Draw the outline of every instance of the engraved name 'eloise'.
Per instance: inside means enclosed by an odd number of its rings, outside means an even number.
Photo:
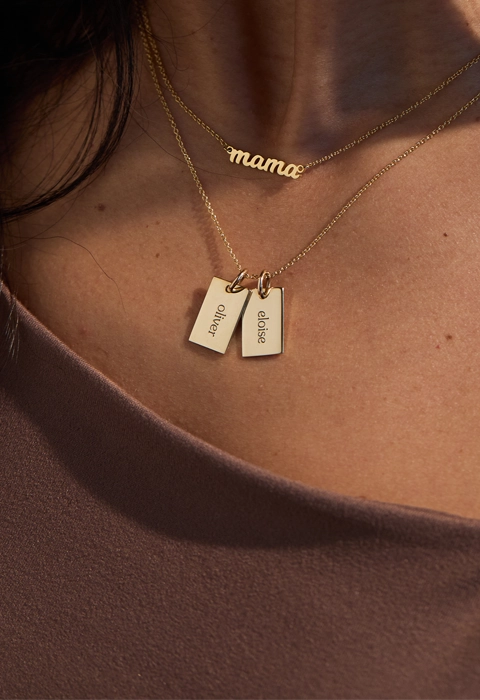
[[[266,333],[269,329],[268,330],[266,321],[271,320],[266,315],[265,311],[259,309],[258,314],[258,318],[257,320],[258,324],[257,329],[258,334],[258,338],[257,342],[263,345],[266,341]]]
[[[223,304],[219,304],[215,313],[212,323],[208,332],[213,336],[214,336],[222,319],[226,317],[225,311],[225,307]]]
[[[230,161],[261,170],[266,171],[295,179],[299,178],[306,168],[302,165],[289,164],[287,166],[284,161],[279,160],[272,158],[265,158],[260,155],[251,156],[250,152],[245,152],[232,147],[228,147],[227,151],[230,155]]]

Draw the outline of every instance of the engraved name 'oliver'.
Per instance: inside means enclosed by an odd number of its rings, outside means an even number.
[[[225,307],[223,304],[219,304],[216,311],[208,333],[214,337],[220,323],[226,316],[225,311]]]

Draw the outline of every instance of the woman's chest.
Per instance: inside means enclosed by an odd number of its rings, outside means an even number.
[[[285,284],[285,354],[270,357],[242,358],[241,331],[237,332],[224,356],[190,343],[188,337],[201,300],[201,291],[180,285],[156,293],[154,279],[134,286],[114,275],[119,290],[106,279],[94,281],[83,271],[57,269],[36,279],[28,302],[33,312],[79,355],[156,413],[218,447],[283,476],[350,495],[428,507],[480,517],[480,433],[478,428],[480,397],[480,345],[475,265],[455,274],[440,285],[438,271],[435,279],[403,282],[395,275],[389,280],[337,282],[320,294],[310,285],[296,285],[293,276]]]
[[[90,193],[91,227],[86,216],[67,218],[22,249],[14,275],[20,298],[42,322],[82,357],[155,413],[223,450],[286,477],[345,494],[426,507],[480,518],[480,434],[478,429],[480,397],[480,281],[480,249],[476,233],[480,210],[470,187],[445,187],[443,174],[437,198],[430,200],[431,185],[408,183],[397,197],[398,179],[378,188],[377,197],[358,204],[308,255],[273,283],[285,287],[285,354],[268,357],[241,357],[241,330],[237,330],[224,356],[189,342],[190,333],[212,274],[234,278],[235,272],[223,248],[198,223],[198,210],[173,207],[160,217],[144,208],[134,224],[131,212],[104,203]],[[274,246],[246,234],[243,251],[251,251],[252,269],[267,267],[263,259],[287,254],[289,242],[272,232]],[[255,203],[242,212],[243,229],[250,232],[259,213]],[[305,233],[316,225],[313,217],[304,216]]]

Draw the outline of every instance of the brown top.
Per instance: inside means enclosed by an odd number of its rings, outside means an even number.
[[[280,478],[225,454],[152,414],[77,356],[20,305],[19,356],[0,375],[0,695],[5,698],[480,698],[480,522],[429,511],[337,496]],[[0,300],[0,322],[4,322],[8,301],[5,291]]]

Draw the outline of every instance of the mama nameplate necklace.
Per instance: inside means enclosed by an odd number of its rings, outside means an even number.
[[[374,127],[345,145],[319,158],[305,164],[287,163],[280,159],[265,157],[259,154],[252,155],[248,150],[236,149],[231,145],[211,127],[204,122],[192,109],[188,107],[173,86],[167,74],[155,40],[148,14],[144,7],[138,7],[144,32],[148,38],[148,42],[143,41],[150,65],[154,63],[165,86],[176,102],[188,116],[219,142],[228,155],[230,162],[248,167],[294,179],[298,179],[304,173],[318,165],[322,164],[347,151],[365,141],[372,136],[403,118],[428,101],[452,83],[465,72],[480,61],[480,53],[444,80],[427,94],[397,114]]]
[[[284,350],[284,325],[283,321],[284,293],[283,288],[271,286],[272,280],[304,258],[358,200],[385,174],[432,138],[439,134],[480,99],[480,91],[442,123],[387,164],[363,185],[343,206],[323,229],[297,254],[271,273],[266,269],[259,273],[251,273],[241,264],[220,224],[181,137],[179,130],[161,87],[149,47],[151,40],[140,22],[140,31],[145,48],[150,70],[158,95],[181,152],[214,225],[238,271],[237,277],[232,281],[216,277],[212,280],[189,338],[190,341],[223,354],[241,317],[242,321],[242,356],[249,357],[281,354]],[[251,290],[242,285],[242,281],[257,280],[257,289]]]

